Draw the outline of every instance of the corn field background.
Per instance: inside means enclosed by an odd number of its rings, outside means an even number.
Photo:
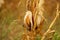
[[[27,35],[25,35],[27,32],[27,30],[23,27],[24,25],[23,21],[26,10],[26,1],[28,0],[0,0],[0,40],[29,40],[24,38],[26,37],[25,36]],[[55,17],[56,15],[56,5],[58,1],[60,7],[60,0],[45,0],[45,2],[43,6],[44,6],[45,11],[44,12],[44,16],[47,20],[47,22],[44,22],[43,29],[45,32],[47,30],[50,24]],[[54,31],[55,29],[55,32],[53,36],[51,34],[52,38],[51,40],[60,40],[60,14],[59,16],[56,20],[52,28]],[[36,40],[41,40],[41,37],[38,33],[35,37],[34,35],[35,39]],[[59,6],[59,10],[60,12],[60,8]],[[34,39],[29,39],[31,40],[32,40]],[[33,35],[32,32],[31,34]],[[30,33],[29,35],[31,36]],[[23,35],[24,35],[24,36],[23,37]],[[48,34],[48,36],[49,36],[49,35]]]

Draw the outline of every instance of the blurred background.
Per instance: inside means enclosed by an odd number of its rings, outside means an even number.
[[[21,37],[22,37],[23,33],[25,33],[25,30],[23,26],[24,24],[23,23],[24,16],[26,11],[26,2],[27,0],[0,0],[0,40],[21,40]],[[60,6],[60,0],[44,0],[46,2],[43,5],[45,11],[44,11],[44,16],[47,19],[47,22],[44,22],[44,28],[43,28],[46,31],[48,28],[50,24],[56,15],[56,4],[57,4],[57,1],[59,3]],[[59,38],[60,38],[60,14],[55,23],[54,24],[52,29],[56,30],[56,34],[55,35],[57,39],[56,40],[60,40]],[[39,40],[38,38],[37,40]],[[60,8],[59,8],[60,11]],[[57,35],[57,36],[56,36]]]

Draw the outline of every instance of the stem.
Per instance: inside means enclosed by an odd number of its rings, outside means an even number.
[[[57,9],[56,16],[52,22],[51,23],[47,31],[46,31],[41,39],[42,40],[44,40],[45,37],[49,32],[55,22],[59,15],[59,9],[58,11],[59,7],[59,3],[57,3]]]

